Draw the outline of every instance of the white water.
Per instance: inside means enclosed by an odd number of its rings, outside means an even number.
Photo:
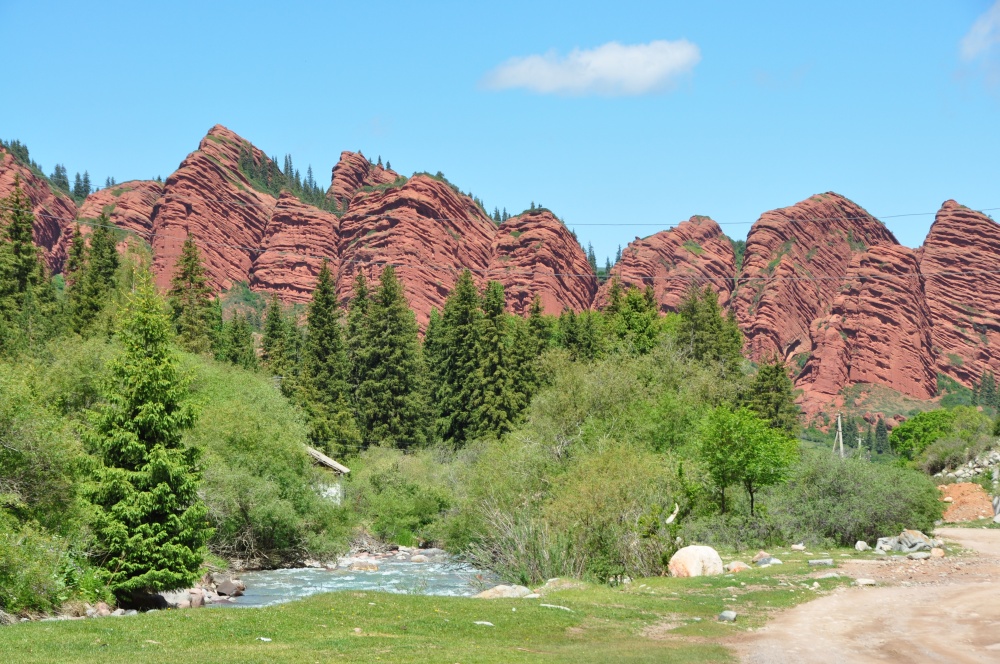
[[[470,596],[497,583],[491,576],[472,567],[451,562],[416,563],[383,559],[376,561],[380,570],[373,572],[358,572],[341,569],[330,571],[313,568],[302,568],[247,572],[241,574],[240,578],[246,585],[245,594],[231,603],[221,603],[212,606],[229,606],[260,607],[290,601],[319,593],[346,590],[382,591],[391,593],[448,596]]]

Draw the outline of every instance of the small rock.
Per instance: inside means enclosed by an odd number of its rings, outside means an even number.
[[[931,549],[930,556],[934,558],[941,558],[945,557],[945,551],[941,548],[936,547]]]
[[[417,563],[427,563],[429,559],[426,555],[418,554],[414,555],[410,558],[410,562]]]
[[[931,558],[932,554],[928,552],[915,552],[907,555],[907,558],[911,560],[925,560]]]
[[[740,561],[733,561],[725,565],[724,569],[728,572],[733,573],[738,573],[750,569],[748,565]]]
[[[106,617],[111,615],[111,611],[109,606],[103,602],[98,602],[95,607],[95,615],[98,617]]]
[[[355,572],[375,572],[379,571],[378,565],[374,563],[362,561],[356,561],[351,564],[348,569]]]
[[[134,609],[130,609],[130,610],[125,611],[124,615],[127,616],[134,616],[138,614],[138,611]]]
[[[838,578],[841,576],[835,572],[831,572],[815,577],[820,580],[827,579]]]
[[[949,496],[946,496],[943,500],[943,502],[950,503],[954,502],[953,501],[953,497]]]
[[[784,563],[780,559],[773,557],[767,557],[756,562],[761,567],[767,567],[773,565],[780,565]]]
[[[796,551],[804,551],[806,548],[804,544],[802,543],[798,543],[800,544],[794,544],[791,546],[791,550]]]
[[[823,559],[819,559],[809,560],[808,563],[809,566],[833,566],[834,562],[832,558],[827,558]]]
[[[534,599],[541,598],[541,595],[538,593],[531,593],[522,597],[525,599]]]
[[[718,621],[727,622],[735,622],[737,617],[737,613],[731,610],[727,610],[720,613],[717,617]]]
[[[854,583],[855,586],[863,587],[876,586],[875,580],[867,578],[857,578]]]
[[[256,640],[264,642],[271,642],[272,640],[271,638],[265,637],[257,637],[257,639]]]
[[[564,606],[541,603],[539,606],[542,607],[558,609],[563,610],[569,612],[573,612],[573,610],[569,608]]]
[[[864,541],[857,541],[855,545],[855,549],[860,552],[862,552],[870,550],[870,546]]]
[[[235,597],[243,595],[246,588],[245,584],[241,580],[230,578],[216,585],[216,590],[217,594]]]
[[[125,610],[121,608],[119,608],[109,614],[112,616],[117,617],[124,616],[125,614]]]
[[[771,556],[770,554],[764,551],[759,551],[752,559],[752,563],[757,563],[766,558],[770,558]]]
[[[491,622],[485,621],[474,621],[473,625],[474,624],[478,625],[494,627],[494,626]]]

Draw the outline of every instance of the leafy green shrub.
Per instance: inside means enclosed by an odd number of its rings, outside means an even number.
[[[377,446],[367,449],[352,462],[352,471],[346,490],[348,502],[368,531],[383,540],[406,546],[438,540],[441,535],[440,524],[445,512],[454,504],[454,493],[443,475],[448,470],[447,458],[434,458],[448,453],[442,450],[421,450],[408,454],[393,448]]]
[[[795,469],[787,484],[772,490],[767,502],[770,516],[788,541],[827,542],[848,546],[859,540],[872,542],[878,537],[895,535],[904,529],[917,529],[929,533],[943,512],[936,485],[926,476],[916,471],[887,464],[872,463],[856,458],[842,460],[821,451],[805,456]]]
[[[16,614],[31,611],[52,611],[70,596],[61,573],[65,556],[65,542],[59,538],[48,534],[31,525],[19,526],[11,518],[5,518],[0,512],[0,608],[7,612]]]
[[[927,447],[937,440],[951,434],[954,428],[956,412],[948,410],[936,410],[920,413],[892,429],[889,440],[892,451],[897,454],[911,460],[917,455],[921,454]]]
[[[185,443],[202,449],[202,491],[215,532],[208,546],[220,556],[252,559],[263,565],[277,565],[310,557],[333,555],[346,549],[349,529],[344,511],[319,494],[318,488],[330,479],[329,474],[313,467],[305,451],[306,427],[299,413],[283,397],[270,379],[194,355],[184,355],[184,365],[192,376],[192,398],[201,408],[194,427],[185,434]]]

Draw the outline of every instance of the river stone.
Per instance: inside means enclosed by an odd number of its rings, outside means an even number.
[[[374,563],[363,561],[357,561],[352,563],[348,569],[354,572],[375,572],[379,571],[379,567]]]
[[[418,554],[414,555],[410,558],[410,562],[415,563],[427,563],[429,559],[426,555]]]
[[[668,565],[669,572],[672,577],[690,577],[722,575],[724,570],[721,558],[714,548],[706,546],[687,546],[676,552],[671,558]]]
[[[717,617],[718,621],[729,622],[735,622],[737,617],[737,613],[731,610],[727,610],[720,613]]]
[[[499,585],[475,595],[476,598],[488,599],[509,598],[522,598],[527,595],[531,594],[531,590],[523,586],[517,585]]]
[[[860,552],[868,551],[871,547],[864,541],[857,541],[855,545],[855,549]]]
[[[246,587],[244,583],[238,579],[227,579],[227,580],[216,585],[216,592],[220,595],[235,597],[243,595]]]

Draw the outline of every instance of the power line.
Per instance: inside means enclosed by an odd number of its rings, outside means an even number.
[[[898,275],[864,275],[854,274],[795,277],[776,277],[769,275],[714,277],[697,274],[675,274],[642,278],[643,283],[651,281],[732,282],[742,284],[762,281],[769,283],[784,281],[841,281],[892,280],[914,276],[922,277],[935,276],[979,275],[1000,274],[999,270],[950,270],[930,272],[909,272]],[[398,268],[439,270],[458,273],[467,269],[474,273],[488,275],[511,275],[533,277],[542,276],[588,278],[597,278],[593,273],[576,273],[542,272],[532,270],[512,271],[508,268],[500,267],[495,269],[423,263],[416,265],[383,260],[346,259],[320,254],[312,254],[303,252],[275,251],[273,255],[305,257],[358,265],[379,266],[392,265]],[[85,225],[110,228],[145,236],[179,240],[184,240],[188,237],[123,228],[111,223],[107,224],[93,222],[81,222]],[[196,238],[195,242],[205,246],[217,246],[263,254],[269,250],[266,246],[251,246],[209,241]],[[68,218],[51,215],[37,215],[64,220]],[[0,206],[0,209],[10,210],[14,208]]]

